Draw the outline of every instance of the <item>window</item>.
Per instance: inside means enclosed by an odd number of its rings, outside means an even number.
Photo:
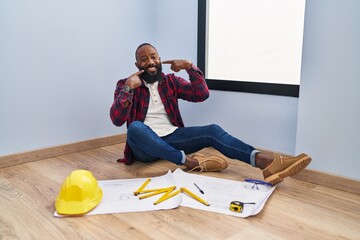
[[[298,97],[300,80],[303,33],[305,6],[305,0],[198,0],[198,66],[204,71],[207,82],[211,89],[280,95]]]

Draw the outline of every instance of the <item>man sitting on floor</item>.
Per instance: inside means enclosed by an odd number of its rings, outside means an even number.
[[[114,125],[121,126],[126,122],[128,130],[123,162],[130,165],[135,159],[144,162],[152,162],[158,159],[164,159],[179,165],[184,165],[191,170],[198,169],[202,171],[218,171],[224,169],[228,166],[226,159],[220,155],[204,156],[199,154],[189,155],[207,147],[213,147],[228,158],[240,160],[253,166],[262,169],[265,180],[273,185],[279,183],[286,177],[296,174],[305,168],[311,162],[311,158],[305,154],[301,154],[295,157],[284,157],[279,154],[264,153],[225,132],[221,127],[215,124],[200,126],[185,127],[179,110],[178,99],[194,102],[201,102],[209,98],[209,91],[202,71],[188,60],[171,60],[161,62],[158,52],[150,43],[144,43],[137,48],[135,54],[136,60],[135,64],[139,71],[124,79],[118,80],[114,96],[114,101],[110,110],[110,116]],[[173,74],[163,74],[162,69],[162,64],[170,64],[172,70],[176,72],[184,70],[189,74],[189,81]]]

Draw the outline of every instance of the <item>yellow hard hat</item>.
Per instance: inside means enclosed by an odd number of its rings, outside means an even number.
[[[90,211],[94,208],[100,203],[102,196],[102,191],[99,186],[97,181],[91,172],[86,170],[75,170],[67,177],[63,183],[60,191],[55,202],[55,206],[57,213],[62,214],[71,215],[84,214]]]

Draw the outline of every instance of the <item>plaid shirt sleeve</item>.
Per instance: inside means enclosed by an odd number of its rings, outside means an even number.
[[[178,98],[188,101],[193,102],[201,102],[206,100],[209,96],[209,90],[202,72],[199,68],[192,64],[192,68],[186,70],[189,75],[189,78],[190,82],[180,77],[176,77],[177,90],[177,94]]]
[[[133,92],[124,92],[122,89],[125,83],[126,79],[122,79],[118,81],[115,92],[114,93],[114,101],[110,109],[110,117],[114,125],[118,126],[122,126],[126,121],[128,116],[131,109],[132,102]],[[131,103],[126,108],[125,104],[128,100]]]
[[[165,81],[160,84],[159,93],[170,121],[176,126],[180,127],[184,127],[184,125],[179,108],[178,103],[178,99],[181,99],[192,102],[200,102],[206,100],[209,96],[209,91],[202,72],[196,66],[192,65],[192,68],[186,70],[189,75],[189,80],[186,80],[180,77],[173,74],[164,75]]]

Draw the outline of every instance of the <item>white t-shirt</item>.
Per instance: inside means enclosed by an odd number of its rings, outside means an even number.
[[[156,81],[156,82],[152,84],[146,83],[145,84],[148,88],[150,92],[150,97],[149,106],[146,117],[144,121],[144,125],[145,124],[151,128],[158,136],[162,137],[170,134],[175,131],[178,127],[173,125],[170,121],[160,97],[158,90],[158,81]]]

